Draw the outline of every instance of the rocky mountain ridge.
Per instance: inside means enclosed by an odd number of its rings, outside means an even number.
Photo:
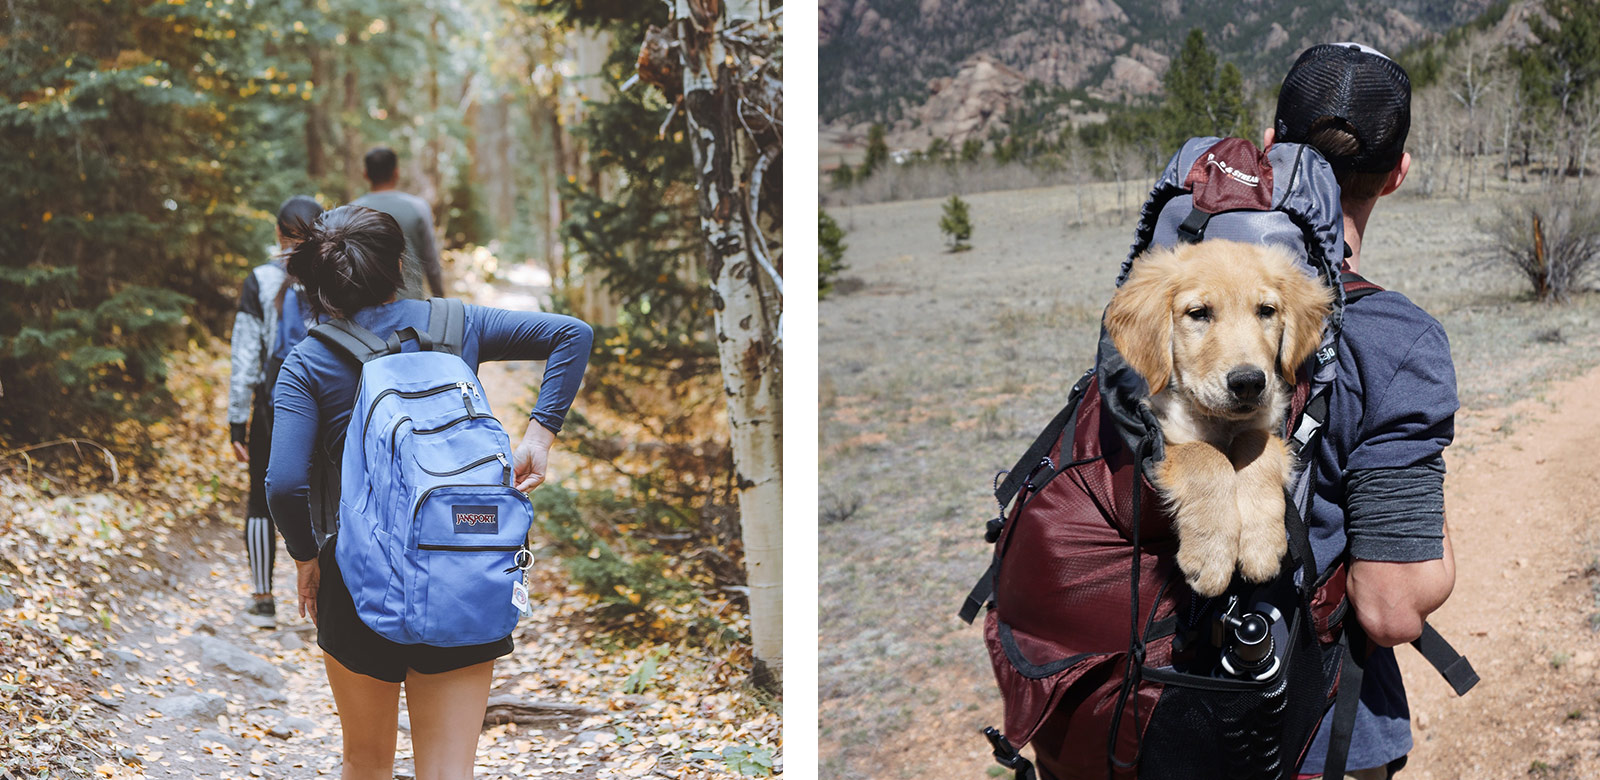
[[[1248,83],[1263,84],[1268,73],[1276,78],[1306,46],[1323,41],[1358,40],[1392,53],[1478,17],[1493,0],[1207,0],[821,0],[819,18],[821,117],[825,126],[844,128],[879,120],[891,125],[891,136],[912,147],[938,137],[956,144],[969,138],[984,138],[1009,109],[1019,106],[1028,83],[1072,91],[1090,100],[1120,103],[1161,92],[1161,75],[1191,26],[1205,29],[1209,46],[1244,70]]]

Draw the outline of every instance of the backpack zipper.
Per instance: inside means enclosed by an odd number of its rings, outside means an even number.
[[[447,392],[453,389],[459,389],[463,382],[459,382],[419,391],[403,391],[392,389],[381,392],[369,405],[369,413],[363,427],[363,434],[369,428],[372,419],[380,402],[389,395],[397,395],[403,398],[422,398]]]
[[[415,549],[423,551],[445,551],[468,552],[513,552],[522,549],[522,545],[474,546],[461,546],[419,543]]]
[[[467,465],[451,471],[441,472],[432,471],[419,463],[418,467],[427,474],[440,477],[453,476],[461,474],[496,460],[500,460],[502,464],[506,463],[504,453],[495,453],[494,455],[482,458]]]
[[[462,422],[473,419],[494,418],[489,414],[469,414],[469,415],[457,418],[443,425],[430,429],[413,429],[412,434],[431,434],[440,432]],[[407,422],[412,422],[412,417],[404,416],[395,421],[394,426],[391,430],[391,458],[396,450],[398,433],[403,424]]]

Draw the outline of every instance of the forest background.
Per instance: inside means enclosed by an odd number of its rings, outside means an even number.
[[[0,319],[0,473],[8,500],[50,502],[100,489],[141,506],[113,536],[201,515],[233,518],[237,481],[204,472],[162,475],[176,454],[200,459],[221,451],[226,432],[194,430],[214,398],[173,392],[175,371],[207,366],[225,343],[244,274],[268,258],[278,203],[308,193],[330,208],[365,192],[360,158],[371,146],[390,145],[401,159],[400,187],[432,203],[449,280],[493,282],[522,266],[549,273],[549,306],[594,324],[597,348],[560,445],[579,456],[570,478],[534,493],[542,534],[594,605],[586,616],[624,642],[695,642],[723,655],[758,690],[777,691],[782,648],[753,649],[740,495],[752,482],[737,470],[718,352],[720,280],[736,273],[768,314],[761,357],[744,366],[772,386],[782,359],[776,326],[781,300],[781,118],[752,128],[748,117],[731,117],[748,133],[715,153],[725,181],[746,196],[732,213],[757,239],[717,245],[709,241],[703,194],[682,86],[683,66],[635,75],[647,34],[702,35],[689,43],[730,47],[729,80],[779,83],[782,8],[770,3],[732,3],[703,19],[704,3],[583,2],[579,0],[14,0],[0,7]],[[58,641],[44,625],[8,611],[0,628],[0,665]],[[0,681],[0,706],[20,723],[50,710],[13,679]],[[16,514],[0,518],[6,550],[52,549],[50,529],[20,527]],[[63,582],[104,579],[105,564],[73,562],[58,548]],[[727,258],[747,250],[766,256],[768,275],[752,273]],[[93,615],[97,588],[74,596]],[[15,557],[0,555],[0,572],[18,576]],[[27,603],[7,596],[0,608],[20,611]]]

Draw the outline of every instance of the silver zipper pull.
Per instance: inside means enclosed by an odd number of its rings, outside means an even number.
[[[462,381],[455,383],[462,395],[464,405],[469,415],[476,415],[476,411],[473,406],[472,399],[476,394],[474,386],[468,382]]]
[[[503,467],[505,479],[507,486],[512,486],[512,468],[510,463],[504,453],[495,453]]]

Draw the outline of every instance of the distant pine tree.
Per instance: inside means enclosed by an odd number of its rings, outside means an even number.
[[[939,226],[952,252],[966,251],[972,247],[966,243],[970,238],[973,230],[970,220],[968,204],[957,196],[953,194],[945,204]]]
[[[1223,63],[1219,69],[1217,56],[1206,44],[1204,32],[1196,27],[1190,31],[1179,54],[1173,58],[1163,79],[1165,98],[1160,118],[1159,133],[1168,152],[1175,151],[1187,138],[1206,135],[1249,137],[1251,111],[1240,70],[1233,63]]]
[[[886,140],[885,128],[880,124],[874,124],[869,127],[866,155],[856,179],[860,180],[868,177],[889,160],[889,152]]]
[[[818,285],[819,299],[825,297],[832,289],[832,284],[841,272],[848,267],[841,261],[847,246],[843,242],[845,232],[831,216],[819,209],[819,232],[818,236],[819,252],[819,270]]]

